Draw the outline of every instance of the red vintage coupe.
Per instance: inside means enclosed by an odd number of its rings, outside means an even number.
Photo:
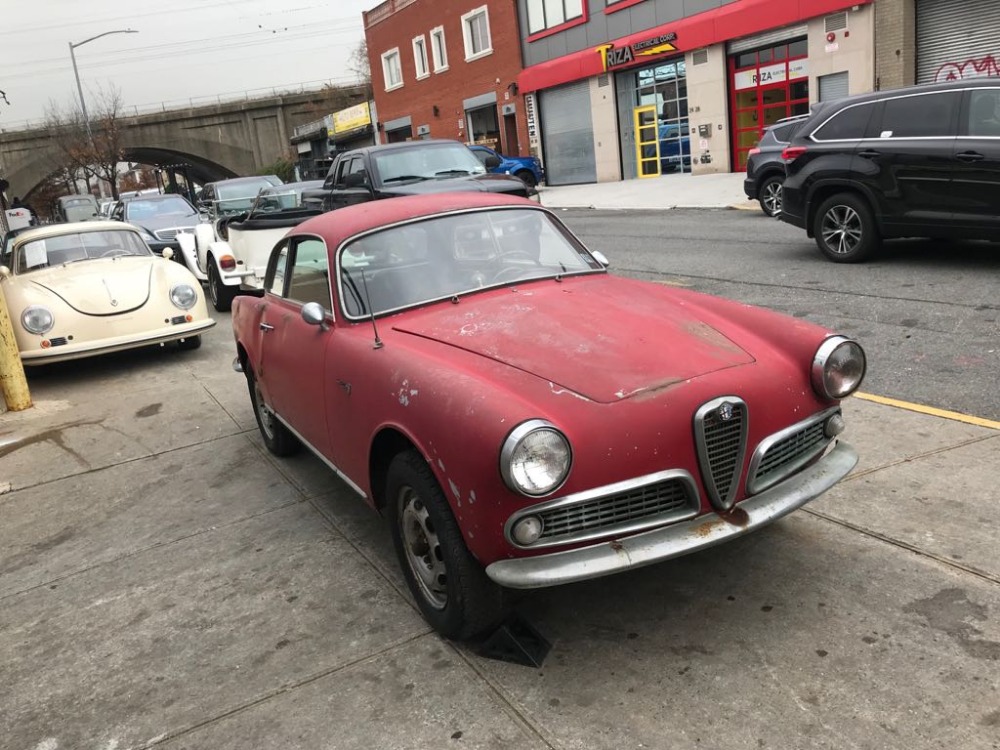
[[[232,306],[238,370],[244,372],[264,443],[279,456],[306,445],[366,501],[389,518],[401,567],[426,620],[445,637],[469,638],[485,633],[502,616],[505,589],[542,587],[596,577],[680,556],[746,534],[806,504],[843,478],[857,462],[855,450],[837,438],[845,427],[838,401],[858,389],[866,369],[860,345],[807,322],[698,293],[610,275],[603,255],[589,251],[552,213],[529,200],[471,194],[445,194],[374,202],[331,212],[299,224],[273,249],[262,296],[240,296]]]

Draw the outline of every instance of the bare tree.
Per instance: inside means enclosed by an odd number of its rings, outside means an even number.
[[[348,60],[348,69],[357,76],[361,84],[365,86],[366,90],[367,98],[371,98],[372,93],[371,74],[371,69],[366,40],[362,39],[352,51]]]
[[[53,166],[57,169],[63,167],[75,172],[81,172],[89,184],[89,177],[101,178],[109,184],[113,198],[118,199],[117,171],[119,162],[124,161],[124,150],[122,143],[124,129],[121,90],[111,88],[100,90],[92,107],[89,122],[85,120],[78,105],[63,111],[51,102],[46,113],[46,126],[61,155],[60,163]]]

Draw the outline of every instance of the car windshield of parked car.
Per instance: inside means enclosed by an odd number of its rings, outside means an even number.
[[[301,192],[292,189],[290,190],[273,190],[261,191],[255,202],[251,214],[267,213],[300,207],[301,201]]]
[[[193,216],[198,213],[191,204],[181,196],[171,196],[160,199],[152,200],[135,199],[125,202],[125,216],[128,221],[140,221],[151,218],[174,215],[183,216]]]
[[[16,249],[15,273],[25,273],[79,261],[128,256],[152,256],[151,250],[134,230],[113,230],[109,231],[82,232],[57,235],[25,242]]]
[[[446,299],[517,281],[552,279],[572,274],[604,272],[604,267],[548,213],[538,209],[499,208],[435,217],[378,231],[348,243],[339,252],[339,286],[343,309],[350,318],[388,312],[437,300]]]
[[[264,177],[253,180],[244,180],[227,184],[219,182],[216,186],[217,197],[221,200],[247,198],[252,198],[256,196],[262,188],[270,188],[273,184],[272,181]]]
[[[467,147],[457,142],[453,145],[449,144],[424,147],[402,148],[373,154],[373,159],[377,172],[384,184],[445,178],[473,174],[485,174],[485,167]]]

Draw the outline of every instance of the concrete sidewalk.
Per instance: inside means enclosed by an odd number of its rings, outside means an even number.
[[[540,670],[489,660],[433,634],[415,609],[398,571],[386,527],[322,463],[307,455],[275,460],[260,443],[242,376],[232,372],[228,315],[194,353],[150,350],[30,373],[35,408],[2,417],[0,434],[0,747],[19,750],[418,748],[650,748],[735,750],[765,748],[996,748],[1000,735],[1000,556],[995,470],[1000,464],[1000,430],[854,398],[846,401],[847,439],[859,449],[862,463],[848,479],[809,507],[754,535],[686,558],[605,579],[531,593],[520,610],[553,644]]]
[[[757,201],[749,201],[743,190],[744,173],[722,173],[695,176],[691,175],[671,174],[659,177],[590,184],[548,187],[544,185],[539,187],[540,203],[549,208],[587,208],[616,210],[629,209],[661,210],[679,208],[759,208]]]

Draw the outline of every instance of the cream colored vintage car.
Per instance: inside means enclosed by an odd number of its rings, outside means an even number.
[[[155,256],[135,227],[120,222],[93,221],[40,227],[20,233],[5,252],[0,267],[0,287],[6,300],[23,364],[30,365],[69,360],[176,340],[182,350],[200,347],[200,334],[216,324],[209,316],[200,285],[187,269],[169,259],[169,249],[163,257]]]

